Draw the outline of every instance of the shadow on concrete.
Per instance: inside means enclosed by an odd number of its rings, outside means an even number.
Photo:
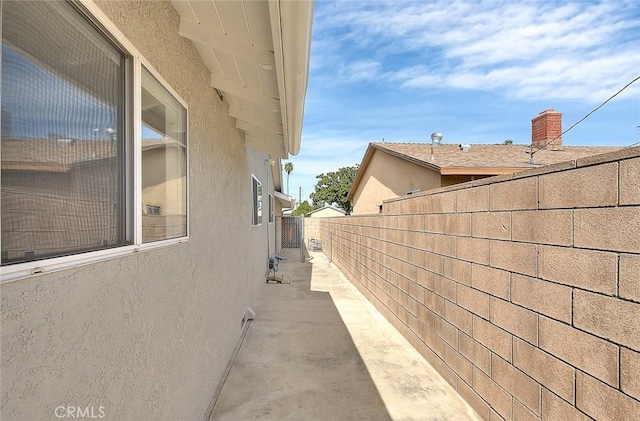
[[[291,279],[291,284],[266,284],[255,306],[256,318],[251,324],[241,348],[223,387],[210,419],[217,420],[392,420],[371,376],[329,292],[311,290],[313,263],[300,261],[300,249],[284,249],[281,255],[286,259],[281,263],[279,276]]]

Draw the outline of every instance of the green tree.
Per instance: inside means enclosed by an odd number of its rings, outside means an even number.
[[[307,202],[309,201],[305,200],[291,213],[295,216],[299,216],[303,215],[304,217],[308,216],[309,212],[313,211],[315,209]]]
[[[284,166],[284,169],[287,174],[287,195],[289,195],[289,177],[293,170],[293,165],[291,162],[287,162]]]
[[[357,163],[353,166],[341,168],[334,172],[323,173],[317,176],[318,181],[315,187],[315,192],[310,195],[314,208],[319,208],[325,205],[336,205],[344,210],[349,215],[352,208],[350,203],[347,199],[348,193],[355,179],[359,166]]]

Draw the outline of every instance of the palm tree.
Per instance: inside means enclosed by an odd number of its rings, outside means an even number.
[[[284,166],[284,169],[287,174],[287,195],[289,195],[289,177],[291,173],[293,170],[293,165],[291,162],[287,162]]]

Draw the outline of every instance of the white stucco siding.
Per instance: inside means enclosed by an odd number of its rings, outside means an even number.
[[[157,1],[123,2],[98,2],[97,4],[189,106],[189,200],[190,234],[188,242],[48,274],[37,275],[3,284],[1,288],[2,419],[51,420],[57,406],[103,407],[104,420],[201,420],[241,332],[241,320],[247,307],[253,304],[264,282],[267,254],[267,222],[259,227],[251,227],[251,173],[266,181],[268,168],[264,165],[265,155],[245,146],[242,133],[235,128],[235,121],[227,116],[227,107],[210,86],[210,75],[192,44],[178,34],[179,16],[169,3]]]

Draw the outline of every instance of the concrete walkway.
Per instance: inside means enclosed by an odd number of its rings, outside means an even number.
[[[330,420],[478,420],[470,408],[403,337],[375,309],[322,253],[311,253],[311,262],[301,263],[298,249],[285,249],[278,274],[291,284],[266,284],[255,307],[256,317],[249,327],[247,334],[220,394],[210,420],[295,420],[299,421]]]

